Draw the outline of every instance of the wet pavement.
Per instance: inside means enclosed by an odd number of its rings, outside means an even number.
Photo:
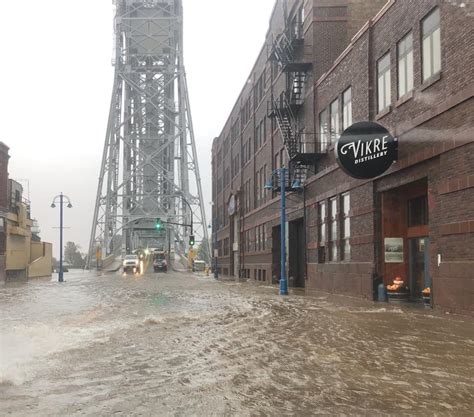
[[[226,282],[179,273],[147,274],[139,277],[115,275],[100,276],[79,272],[69,272],[64,284],[42,280],[0,287],[0,415],[31,416],[93,415],[98,416],[312,416],[474,416],[474,320],[469,318],[324,295],[307,297],[297,294],[280,298],[275,287]]]

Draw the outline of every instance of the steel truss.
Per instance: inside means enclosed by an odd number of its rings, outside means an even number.
[[[175,226],[168,228],[164,236],[153,231],[153,221],[158,217],[164,222],[186,225],[194,218],[194,232],[197,242],[206,241],[205,250],[210,255],[208,235],[198,163],[183,58],[183,13],[181,0],[114,0],[116,10],[114,22],[115,40],[114,66],[115,70],[113,90],[97,193],[89,250],[89,263],[100,254],[101,259],[125,251],[130,252],[141,247],[163,246],[163,240],[178,253],[187,253],[190,230],[184,226]]]

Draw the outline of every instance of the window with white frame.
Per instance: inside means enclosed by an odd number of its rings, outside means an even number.
[[[440,12],[439,8],[435,8],[428,16],[423,19],[422,24],[422,55],[423,81],[425,81],[435,74],[439,72],[441,68],[441,51],[440,18]]]
[[[352,125],[352,94],[351,87],[348,87],[343,93],[343,111],[342,115],[343,119],[342,122],[343,126],[343,130],[347,129],[348,127]]]
[[[350,194],[346,193],[341,196],[341,250],[341,259],[346,261],[350,260],[351,249],[350,242],[350,219],[349,215],[350,209]]]
[[[388,53],[380,59],[377,63],[377,78],[378,82],[377,86],[378,94],[378,112],[381,112],[389,106],[391,102],[391,85],[390,62],[390,53]]]
[[[329,261],[337,261],[338,250],[337,239],[338,241],[337,212],[337,197],[334,197],[329,200],[329,240],[328,238],[329,246]]]
[[[328,131],[329,133],[327,120],[328,118],[328,113],[327,109],[324,109],[319,115],[319,150],[322,152],[326,151],[328,146]]]
[[[409,92],[413,90],[413,36],[411,32],[403,38],[398,44],[397,48],[398,58],[398,97],[402,97]]]
[[[330,108],[330,140],[331,144],[334,144],[337,140],[339,136],[340,132],[339,121],[340,117],[339,112],[339,99],[336,99],[331,103]]]
[[[319,245],[320,247],[324,247],[326,243],[326,203],[327,202],[323,201],[318,204],[318,237]]]
[[[258,170],[255,175],[255,196],[256,206],[258,207],[260,203],[261,187],[261,172],[262,171]]]
[[[326,202],[322,201],[318,203],[318,250],[317,255],[318,263],[325,263],[326,253]]]

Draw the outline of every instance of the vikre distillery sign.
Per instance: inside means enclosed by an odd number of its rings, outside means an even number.
[[[335,147],[336,157],[340,166],[346,173],[352,177],[360,179],[368,179],[376,177],[382,174],[389,169],[392,164],[397,160],[398,154],[398,144],[397,139],[390,134],[387,129],[377,123],[364,121],[356,123],[347,128],[340,137]]]

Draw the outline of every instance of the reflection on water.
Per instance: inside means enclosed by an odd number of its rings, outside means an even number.
[[[3,412],[21,416],[54,415],[261,415],[407,415],[471,415],[474,399],[474,332],[471,319],[339,298],[291,296],[280,298],[274,288],[219,282],[170,273],[141,276],[116,276],[98,277],[84,273],[70,273],[65,284],[44,281],[0,287],[1,324],[0,398]]]

